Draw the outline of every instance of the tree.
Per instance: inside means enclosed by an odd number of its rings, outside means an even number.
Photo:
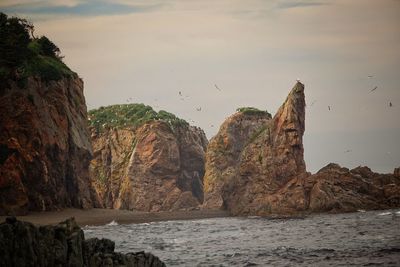
[[[4,13],[0,13],[0,66],[2,67],[15,68],[30,56],[30,51],[28,48],[28,44],[30,43],[31,39],[29,35],[29,28],[34,27],[25,20],[13,17],[9,18]]]
[[[38,44],[39,44],[41,49],[41,53],[45,56],[48,56],[56,58],[61,59],[60,53],[61,53],[59,48],[51,41],[45,36],[43,36],[37,40]]]

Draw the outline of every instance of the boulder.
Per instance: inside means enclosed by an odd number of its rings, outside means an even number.
[[[54,226],[41,226],[37,227],[30,223],[16,220],[15,217],[8,217],[5,222],[0,224],[0,266],[14,266],[18,267],[29,266],[73,266],[77,267],[82,266],[94,267],[101,266],[122,266],[155,267],[162,267],[166,265],[157,257],[149,253],[140,252],[123,254],[114,251],[115,244],[112,240],[94,238],[85,240],[83,230],[78,226],[73,218],[69,219]]]

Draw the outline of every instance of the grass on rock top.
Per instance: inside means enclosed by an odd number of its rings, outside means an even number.
[[[122,104],[120,105],[113,105],[92,110],[90,110],[88,115],[89,125],[95,128],[97,132],[101,132],[108,128],[121,128],[130,127],[135,128],[139,127],[147,122],[158,120],[166,122],[173,129],[180,126],[187,126],[190,124],[184,120],[177,117],[173,114],[163,110],[157,112],[153,110],[151,106],[140,104]]]
[[[241,107],[236,109],[237,112],[240,112],[246,115],[269,115],[267,116],[271,117],[271,114],[267,111],[265,109],[265,111],[258,109],[254,107]]]

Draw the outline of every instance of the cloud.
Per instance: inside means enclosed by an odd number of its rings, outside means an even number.
[[[55,4],[51,1],[39,1],[27,2],[22,0],[17,2],[17,4],[10,4],[8,5],[3,3],[2,12],[9,13],[35,14],[46,15],[64,15],[87,16],[112,15],[118,15],[145,12],[155,9],[163,5],[158,3],[146,4],[148,5],[143,4],[135,5],[102,0],[103,1],[87,1],[67,0],[61,1]]]
[[[14,8],[31,5],[42,6],[65,6],[70,7],[78,5],[78,4],[84,2],[81,0],[60,0],[56,1],[44,0],[4,0],[0,2],[0,7],[9,7]]]
[[[286,0],[278,2],[277,7],[279,9],[283,9],[300,8],[318,6],[325,5],[329,4],[327,2],[311,1],[297,1],[289,0]]]

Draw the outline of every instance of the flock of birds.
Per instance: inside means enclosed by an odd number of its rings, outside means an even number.
[[[375,87],[371,89],[369,93],[371,93],[378,89],[378,86],[375,86]],[[393,107],[393,105],[391,101],[389,101],[388,105],[389,107]],[[327,106],[328,110],[329,111],[333,110],[332,109],[331,105],[329,105]],[[312,106],[316,103],[316,99],[315,101],[314,99],[310,105],[311,106]],[[367,79],[371,79],[375,76],[371,75],[366,76],[369,78]],[[297,79],[298,82],[301,82],[299,81],[301,80]]]
[[[185,99],[189,98],[189,95],[185,95],[181,92],[183,91],[179,91],[178,94],[179,98],[181,101],[185,101]],[[131,103],[133,100],[132,96],[126,99],[127,104],[128,103]],[[202,111],[202,107],[200,106],[195,108],[196,110],[196,111],[200,112]],[[215,89],[219,91],[222,91],[218,86],[217,84],[214,84]],[[195,123],[195,121],[191,119],[188,120],[192,123]],[[160,106],[154,105],[153,106],[154,108],[158,108]],[[154,101],[157,102],[158,100],[159,99],[155,98]],[[214,126],[215,125],[211,124],[210,127],[213,128]]]
[[[182,93],[182,91],[179,91],[178,94],[179,98],[181,101],[185,101],[185,99],[189,98],[189,96]],[[372,93],[378,89],[378,86],[373,86],[375,87],[371,89],[369,93]],[[202,111],[202,107],[200,106],[195,108],[197,112],[201,112]],[[219,91],[222,91],[218,86],[217,84],[214,84],[215,89]],[[130,97],[125,101],[128,103],[133,101],[132,97]],[[318,100],[313,100],[310,105],[311,108],[317,101]],[[350,149],[348,149],[343,152],[345,153],[349,153],[353,151]],[[393,105],[391,101],[389,101],[388,105],[389,107],[393,107]],[[329,112],[330,111],[332,110],[332,106],[330,105],[327,106]],[[374,78],[374,76],[372,75],[368,75],[367,78],[370,79]],[[189,119],[190,122],[195,123],[195,121],[191,119]],[[212,128],[215,126],[212,124],[209,126]],[[157,104],[153,106],[156,108],[158,108]],[[155,102],[159,101],[157,100],[159,99],[154,99]],[[297,79],[298,82],[300,82],[300,79]]]
[[[183,101],[190,96],[186,95],[183,95],[182,91],[179,91],[178,94],[180,98],[181,101]],[[370,90],[370,94],[371,93],[378,89],[378,86],[376,86]],[[200,112],[202,111],[202,107],[196,107],[196,111]],[[132,102],[132,97],[131,97],[127,99],[126,100],[127,103]],[[219,91],[221,91],[217,84],[214,84],[214,87]],[[317,101],[315,100],[314,99],[310,105],[311,106],[313,106]],[[331,111],[333,106],[329,105],[327,107],[329,111]],[[389,101],[388,105],[389,107],[393,107],[393,106],[392,102]],[[371,79],[375,76],[371,75],[367,75],[368,79]],[[298,82],[300,82],[300,79],[297,79]],[[155,102],[157,102],[157,99],[154,99]],[[214,125],[209,125],[212,127],[214,127]],[[158,108],[156,107],[159,107],[155,105],[154,107]],[[194,122],[193,120],[190,121]]]
[[[378,86],[373,86],[375,87],[371,89],[369,93],[372,93],[378,89]],[[388,105],[390,108],[394,106],[393,105],[391,101],[389,101]],[[353,151],[350,149],[348,149],[343,152],[345,153],[349,153]],[[328,110],[329,111],[333,110],[332,109],[331,105],[330,105],[327,106]],[[371,79],[375,76],[371,75],[368,75],[367,78],[369,79]],[[309,105],[312,106],[316,103],[316,100],[315,100]],[[298,78],[297,81],[300,81]],[[390,154],[390,152],[387,153]]]

